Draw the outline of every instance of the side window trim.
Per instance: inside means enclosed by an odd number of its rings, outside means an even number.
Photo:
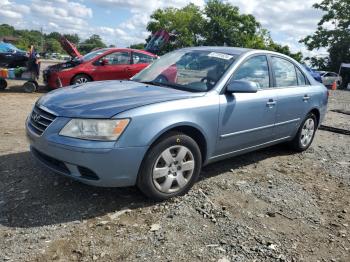
[[[274,69],[272,65],[272,61],[271,62],[271,69],[273,72],[273,78],[274,88],[291,88],[298,87],[299,85],[299,81],[297,76],[296,67],[302,73],[304,77],[306,82],[306,86],[307,86],[311,85],[309,80],[304,73],[303,70],[301,70],[299,66],[291,60],[289,59],[288,58],[273,54],[274,55],[270,55],[270,59],[272,60],[272,56],[273,57],[280,58],[278,59],[283,59],[289,62],[294,65],[296,75],[298,84],[298,86],[290,86],[278,87],[276,81],[275,73]]]
[[[263,90],[267,90],[272,88],[273,87],[272,82],[272,68],[270,64],[269,58],[269,54],[265,53],[260,53],[258,54],[253,54],[246,57],[239,65],[232,74],[226,83],[220,94],[222,94],[226,93],[226,89],[228,84],[229,83],[236,72],[242,65],[250,59],[259,56],[265,56],[265,57],[267,61],[269,76],[269,87],[265,88],[262,88],[258,89],[258,92]]]

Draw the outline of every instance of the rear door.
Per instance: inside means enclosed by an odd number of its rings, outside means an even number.
[[[154,61],[155,57],[139,52],[133,51],[132,54],[132,63],[129,70],[132,76],[139,72],[149,65],[151,63]]]
[[[131,56],[130,52],[126,51],[117,51],[104,56],[94,63],[94,69],[92,73],[93,78],[95,81],[104,80],[122,80],[129,79],[131,76],[130,70],[131,62]]]
[[[275,129],[274,131],[277,139],[285,138],[293,136],[293,135],[306,115],[311,97],[310,89],[306,87],[310,85],[304,74],[300,68],[290,60],[283,57],[272,56],[270,57],[273,71],[275,93],[277,96],[278,101],[276,118]]]
[[[256,82],[260,88],[257,93],[244,93],[224,94],[220,95],[220,107],[219,130],[219,135],[216,155],[223,155],[238,152],[242,150],[252,148],[259,145],[264,144],[274,139],[273,132],[276,114],[277,96],[271,88],[272,76],[270,73],[268,61],[266,55],[257,55],[246,59],[234,73],[232,77],[235,80],[242,80]]]

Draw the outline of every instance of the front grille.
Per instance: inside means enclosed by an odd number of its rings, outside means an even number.
[[[40,136],[53,121],[55,120],[56,116],[42,109],[37,106],[35,106],[30,116],[29,122],[29,126],[33,132]]]

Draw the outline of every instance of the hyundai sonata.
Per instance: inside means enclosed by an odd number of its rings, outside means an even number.
[[[273,52],[225,47],[197,47],[183,49],[166,54],[128,81],[111,81],[97,82],[75,85],[48,93],[38,100],[26,122],[26,128],[31,150],[34,156],[53,171],[91,185],[107,187],[138,186],[147,196],[157,199],[165,199],[186,193],[196,181],[203,165],[279,143],[288,142],[297,151],[304,151],[311,145],[317,128],[325,116],[328,99],[327,89],[311,77],[304,67],[289,57]]]

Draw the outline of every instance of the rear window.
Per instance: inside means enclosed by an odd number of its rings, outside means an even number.
[[[145,63],[147,64],[152,63],[155,59],[155,57],[145,54],[136,52],[135,53],[134,51],[132,56],[133,60],[133,64],[145,64]]]

